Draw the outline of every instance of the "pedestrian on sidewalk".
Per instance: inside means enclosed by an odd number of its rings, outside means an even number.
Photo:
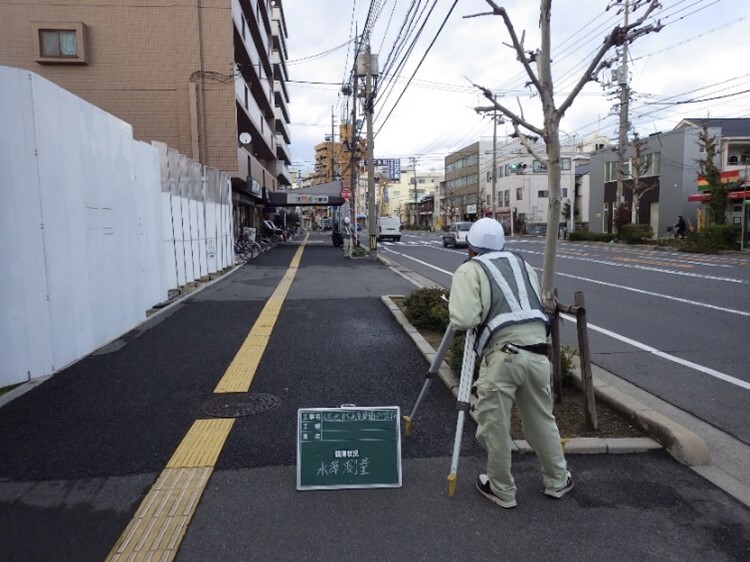
[[[458,330],[476,329],[476,351],[481,360],[479,375],[475,384],[478,398],[476,408],[478,426],[476,436],[487,452],[487,473],[479,475],[476,485],[481,494],[503,508],[516,507],[516,487],[511,471],[511,455],[512,441],[510,433],[511,409],[515,403],[522,420],[524,435],[540,460],[545,495],[561,499],[574,485],[562,450],[558,428],[552,412],[547,336],[548,318],[541,303],[539,282],[535,272],[518,253],[504,250],[504,232],[500,223],[490,218],[483,218],[473,224],[467,236],[469,259],[458,268],[453,277],[449,302],[450,322]]]
[[[342,231],[343,241],[343,247],[346,258],[352,258],[352,231],[350,223],[350,219],[348,216],[344,218],[344,223]]]

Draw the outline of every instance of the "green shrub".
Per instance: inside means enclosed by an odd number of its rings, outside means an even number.
[[[653,231],[650,225],[644,224],[631,224],[623,224],[619,231],[619,239],[623,242],[629,244],[638,244],[642,243],[644,239],[651,239],[653,235]]]
[[[352,256],[355,257],[363,257],[368,255],[369,251],[365,246],[357,245],[352,248]]]
[[[580,354],[578,348],[573,348],[567,345],[563,345],[560,349],[561,377],[563,385],[570,387],[574,386],[573,375],[572,377],[573,369],[573,365],[574,357]]]
[[[715,254],[723,250],[738,250],[740,246],[741,227],[738,225],[709,225],[705,230],[699,233],[690,233],[687,238],[679,246],[679,251],[695,253]]]
[[[569,240],[574,241],[586,241],[609,242],[614,239],[614,235],[607,233],[599,233],[587,231],[576,231],[569,234]]]
[[[449,323],[448,303],[443,298],[443,296],[447,297],[449,293],[447,290],[439,288],[421,288],[414,291],[405,298],[404,302],[404,306],[406,310],[406,315],[411,324],[418,328],[440,331],[445,331]]]
[[[714,224],[706,227],[702,233],[700,233],[702,237],[706,239],[710,244],[725,250],[738,250],[740,246],[741,230],[741,225],[727,224],[722,225]]]

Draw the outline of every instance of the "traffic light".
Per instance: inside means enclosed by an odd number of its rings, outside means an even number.
[[[510,164],[510,170],[517,173],[522,173],[525,168],[527,167],[525,163],[518,162]]]

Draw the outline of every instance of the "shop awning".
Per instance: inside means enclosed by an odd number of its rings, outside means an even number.
[[[750,190],[744,190],[740,191],[732,191],[728,193],[728,198],[732,200],[737,200],[750,199]],[[700,202],[704,202],[710,200],[710,193],[699,193],[695,194],[688,195],[688,201],[693,202],[697,201]]]

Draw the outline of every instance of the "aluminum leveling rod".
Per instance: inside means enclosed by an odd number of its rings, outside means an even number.
[[[455,328],[449,324],[444,334],[434,359],[426,375],[426,380],[414,406],[409,416],[403,416],[405,423],[405,434],[410,435],[411,430],[416,414],[417,410],[427,391],[432,381],[438,372],[448,349],[455,335]]]
[[[463,356],[461,376],[459,386],[457,401],[458,417],[452,457],[451,471],[448,477],[449,485],[449,496],[452,497],[455,492],[459,456],[465,416],[470,406],[470,393],[475,366],[476,354],[474,347],[476,336],[475,330],[473,329],[466,332],[465,344]]]

